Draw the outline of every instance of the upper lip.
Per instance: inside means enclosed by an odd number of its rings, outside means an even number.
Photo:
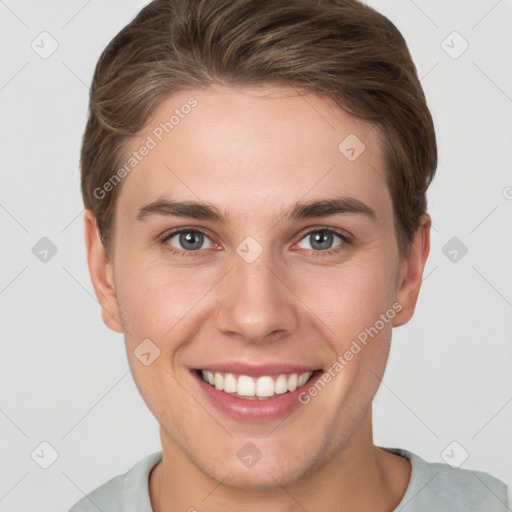
[[[300,374],[307,372],[313,372],[320,369],[317,365],[316,367],[298,364],[284,363],[275,363],[257,364],[245,362],[236,362],[232,361],[230,362],[209,363],[202,366],[198,366],[193,369],[200,370],[204,370],[213,372],[239,374],[255,377],[295,373]]]

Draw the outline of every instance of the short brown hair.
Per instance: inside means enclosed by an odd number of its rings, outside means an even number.
[[[116,202],[122,183],[100,199],[95,192],[108,181],[119,166],[128,141],[140,131],[159,102],[172,93],[189,88],[204,88],[215,82],[239,87],[275,84],[293,86],[333,100],[340,107],[356,117],[375,123],[380,129],[384,144],[387,182],[393,202],[395,228],[400,254],[404,255],[419,224],[419,216],[426,212],[426,193],[437,167],[437,149],[433,121],[413,62],[404,39],[398,30],[388,19],[371,8],[355,0],[154,0],[141,10],[135,18],[116,35],[103,52],[97,64],[90,92],[89,116],[83,139],[81,155],[81,187],[85,207],[95,213],[104,247],[109,251]]]

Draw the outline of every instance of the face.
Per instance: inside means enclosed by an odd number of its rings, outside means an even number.
[[[221,482],[229,474],[230,485],[248,487],[284,485],[369,441],[370,407],[388,358],[392,326],[406,322],[412,315],[428,245],[424,232],[408,259],[399,259],[393,220],[393,207],[386,183],[381,138],[375,126],[356,119],[316,95],[299,96],[292,88],[235,89],[217,86],[204,90],[183,91],[161,102],[139,137],[127,149],[127,158],[144,145],[149,147],[124,179],[116,208],[111,261],[89,235],[89,260],[95,288],[101,298],[105,323],[124,334],[131,371],[143,398],[160,423],[163,446],[180,452],[205,474]]]

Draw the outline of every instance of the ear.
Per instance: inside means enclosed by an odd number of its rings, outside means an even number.
[[[101,241],[96,217],[91,210],[85,210],[84,217],[84,230],[88,264],[89,271],[95,292],[101,307],[101,313],[103,321],[109,328],[116,332],[123,333],[120,319],[120,315],[114,283],[112,265],[109,257]]]
[[[397,291],[395,300],[401,304],[402,308],[395,316],[393,320],[393,328],[407,323],[412,318],[416,305],[422,281],[423,272],[430,249],[430,237],[431,219],[428,214],[424,214],[420,218],[419,226],[409,246],[405,257],[400,264],[399,279],[397,285]]]

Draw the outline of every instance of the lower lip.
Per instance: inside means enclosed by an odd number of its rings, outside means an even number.
[[[192,371],[193,376],[195,377],[204,393],[209,399],[219,410],[233,418],[238,420],[257,421],[263,421],[279,419],[289,414],[297,408],[304,405],[298,399],[299,395],[312,386],[317,379],[321,377],[323,370],[317,370],[306,384],[294,391],[276,395],[270,398],[261,400],[255,399],[242,399],[219,390],[207,383],[198,375],[196,371]]]

